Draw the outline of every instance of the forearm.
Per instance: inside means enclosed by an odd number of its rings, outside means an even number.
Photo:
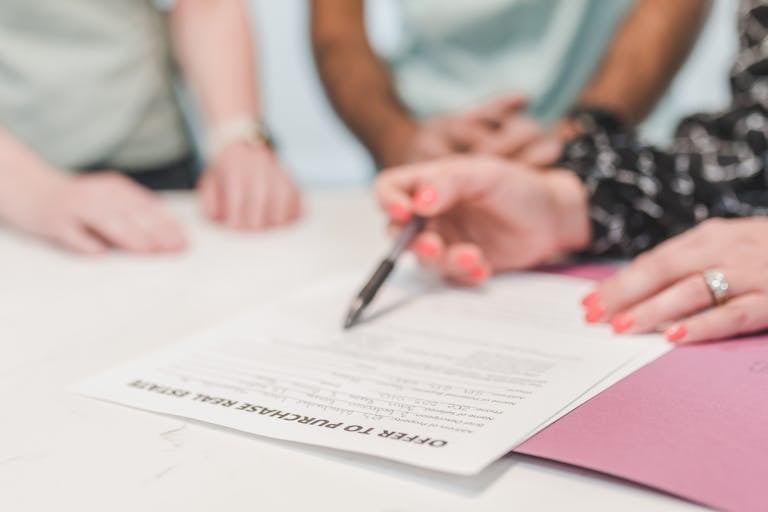
[[[653,108],[684,61],[696,40],[710,7],[710,0],[640,0],[631,10],[617,31],[599,67],[580,95],[577,104],[602,108],[615,112],[627,123],[634,124],[642,120]]]
[[[6,222],[15,218],[18,212],[25,208],[31,193],[45,190],[47,186],[57,183],[57,180],[64,180],[65,176],[38,156],[7,131],[0,126],[0,221]]]
[[[418,125],[400,102],[387,68],[375,54],[367,38],[364,21],[364,2],[360,0],[312,0],[311,34],[315,58],[320,76],[330,99],[338,114],[348,127],[369,150],[378,163],[383,166],[390,166],[402,163],[403,148],[416,131]]]
[[[23,144],[12,134],[0,126],[0,189],[8,189],[13,187],[6,186],[12,179],[15,183],[19,180],[34,181],[48,178],[55,173],[55,169]]]
[[[743,121],[749,118],[751,122],[768,124],[768,115],[760,105],[739,107],[721,116],[695,116],[685,121],[672,147],[668,151],[642,145],[629,134],[615,134],[599,131],[584,135],[572,143],[567,150],[562,162],[583,180],[587,191],[593,236],[587,252],[595,255],[631,257],[712,217],[743,217],[768,215],[768,191],[765,186],[768,176],[764,152],[768,144],[765,133],[759,130],[743,131]]]
[[[182,70],[199,104],[209,129],[239,116],[257,117],[261,114],[256,87],[256,74],[253,43],[247,6],[244,0],[177,0],[170,16],[171,34],[176,55]]]

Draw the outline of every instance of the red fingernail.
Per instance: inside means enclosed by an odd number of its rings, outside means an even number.
[[[393,203],[388,206],[387,210],[390,217],[397,221],[404,222],[410,219],[411,213],[408,208],[401,204],[397,203]]]
[[[422,209],[427,208],[435,202],[437,198],[437,194],[435,189],[431,188],[425,188],[418,193],[414,199],[414,203],[417,207]]]
[[[683,324],[676,324],[671,326],[664,331],[664,334],[667,339],[672,342],[676,342],[680,340],[687,335],[687,327]]]
[[[593,290],[581,299],[581,303],[585,308],[590,306],[599,300],[599,294],[598,290]]]
[[[630,328],[634,324],[634,319],[631,313],[625,312],[626,313],[621,313],[613,317],[611,321],[611,325],[615,333],[620,333],[624,332]]]
[[[416,253],[420,256],[424,258],[434,258],[437,253],[437,247],[432,241],[425,239],[419,239],[416,243],[414,249]]]
[[[456,257],[456,263],[461,267],[465,269],[470,270],[474,269],[477,265],[477,260],[474,254],[470,252],[460,252]]]
[[[597,323],[603,316],[605,312],[604,306],[598,302],[591,305],[587,310],[585,316],[585,320],[589,323]]]
[[[480,282],[486,279],[488,273],[485,268],[479,266],[476,267],[470,272],[469,277],[473,282]]]

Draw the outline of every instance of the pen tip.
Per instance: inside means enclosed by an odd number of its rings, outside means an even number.
[[[357,322],[362,311],[363,307],[362,301],[358,298],[350,308],[345,319],[343,327],[347,330],[354,326]]]

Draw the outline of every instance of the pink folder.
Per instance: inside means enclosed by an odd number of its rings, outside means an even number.
[[[679,347],[627,377],[520,445],[515,451],[579,466],[627,479],[719,509],[738,511],[768,511],[768,335],[739,340]],[[606,272],[597,267],[577,270],[578,275],[593,277]]]

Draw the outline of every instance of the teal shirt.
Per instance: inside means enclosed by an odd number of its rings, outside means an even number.
[[[401,0],[400,5],[405,40],[399,51],[391,56],[392,71],[400,97],[410,110],[421,117],[460,110],[504,94],[520,91],[531,99],[528,108],[531,114],[545,121],[553,121],[569,108],[597,67],[614,32],[633,0],[450,0]]]

